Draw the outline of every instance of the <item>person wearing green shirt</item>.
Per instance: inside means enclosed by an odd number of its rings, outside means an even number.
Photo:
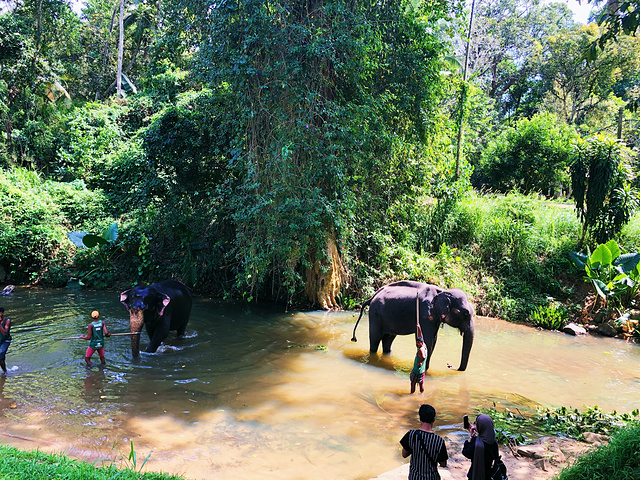
[[[102,365],[106,364],[104,345],[104,337],[110,337],[105,321],[99,320],[99,312],[94,310],[91,314],[93,321],[88,326],[88,331],[87,335],[80,337],[90,341],[85,356],[85,361],[88,367],[92,366],[91,358],[94,352],[97,351]]]

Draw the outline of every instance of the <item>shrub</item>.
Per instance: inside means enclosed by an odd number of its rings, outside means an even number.
[[[567,324],[568,318],[568,313],[566,309],[552,302],[547,305],[542,305],[535,307],[530,316],[530,320],[534,325],[547,330],[560,330]]]
[[[100,214],[101,196],[99,192],[89,192],[81,181],[70,184],[60,184],[42,179],[38,174],[28,170],[18,168],[8,172],[0,171],[0,214],[3,219],[3,227],[0,231],[0,264],[8,274],[7,280],[15,283],[32,282],[38,281],[41,274],[54,265],[63,265],[70,262],[74,249],[66,237],[66,232],[77,227],[82,229],[90,226]]]
[[[572,127],[558,122],[554,114],[538,114],[532,118],[518,121],[514,127],[505,130],[489,144],[481,158],[481,172],[491,181],[490,186],[502,192],[506,192],[515,189],[525,194],[538,191],[551,195],[558,189],[569,184],[567,169],[571,154],[573,142],[579,137]]]
[[[614,139],[600,134],[585,141],[578,141],[571,166],[571,181],[578,216],[583,225],[582,243],[587,233],[592,234],[597,243],[605,243],[619,234],[623,226],[630,221],[640,202],[639,192],[632,187],[632,176],[628,163],[632,152]]]

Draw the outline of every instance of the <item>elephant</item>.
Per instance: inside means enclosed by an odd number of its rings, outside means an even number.
[[[357,326],[365,309],[369,305],[369,327],[370,351],[376,353],[381,341],[384,355],[391,353],[391,345],[397,335],[416,334],[416,297],[419,297],[419,320],[427,351],[426,366],[428,370],[430,357],[436,345],[439,327],[443,322],[460,330],[463,340],[461,361],[458,371],[466,370],[474,336],[474,309],[465,292],[459,289],[443,289],[434,285],[408,280],[391,283],[382,287],[370,298],[363,303],[358,320],[355,325],[352,341],[357,341],[355,334]]]
[[[155,352],[171,330],[176,330],[178,337],[183,335],[190,317],[192,305],[192,298],[189,289],[179,281],[173,280],[166,280],[146,286],[137,286],[120,294],[120,301],[130,313],[131,346],[133,358],[139,356],[140,333],[144,323],[150,342],[145,351],[149,353]]]

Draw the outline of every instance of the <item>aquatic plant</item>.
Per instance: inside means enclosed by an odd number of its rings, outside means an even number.
[[[494,422],[497,441],[502,444],[520,444],[529,443],[533,437],[538,437],[547,434],[565,436],[580,440],[585,432],[589,432],[607,435],[611,435],[619,430],[640,420],[640,412],[636,409],[629,413],[618,413],[614,411],[610,413],[602,412],[597,406],[587,407],[585,411],[581,411],[564,406],[553,409],[538,407],[535,413],[526,416],[516,408],[516,412],[506,407],[503,411],[496,410],[494,403],[493,408],[481,409],[480,412],[490,415]]]
[[[533,324],[541,328],[549,330],[560,330],[567,324],[568,318],[568,313],[566,308],[559,306],[554,302],[552,302],[547,305],[541,305],[536,307],[532,312],[530,316],[530,319]]]

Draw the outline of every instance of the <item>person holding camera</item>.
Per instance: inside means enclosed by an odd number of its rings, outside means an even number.
[[[499,452],[493,421],[489,415],[481,414],[476,418],[476,423],[468,426],[470,434],[470,438],[465,441],[462,452],[464,456],[471,460],[471,466],[467,475],[468,480],[489,480],[491,477],[491,471],[494,461],[499,460]]]
[[[438,470],[438,464],[444,468],[447,464],[448,456],[444,441],[441,437],[434,433],[432,428],[435,421],[436,413],[435,409],[430,405],[424,404],[419,407],[419,416],[421,423],[420,429],[411,430],[404,435],[400,442],[402,446],[402,457],[406,458],[411,455],[410,467],[409,471],[408,480],[440,480],[440,476]]]

